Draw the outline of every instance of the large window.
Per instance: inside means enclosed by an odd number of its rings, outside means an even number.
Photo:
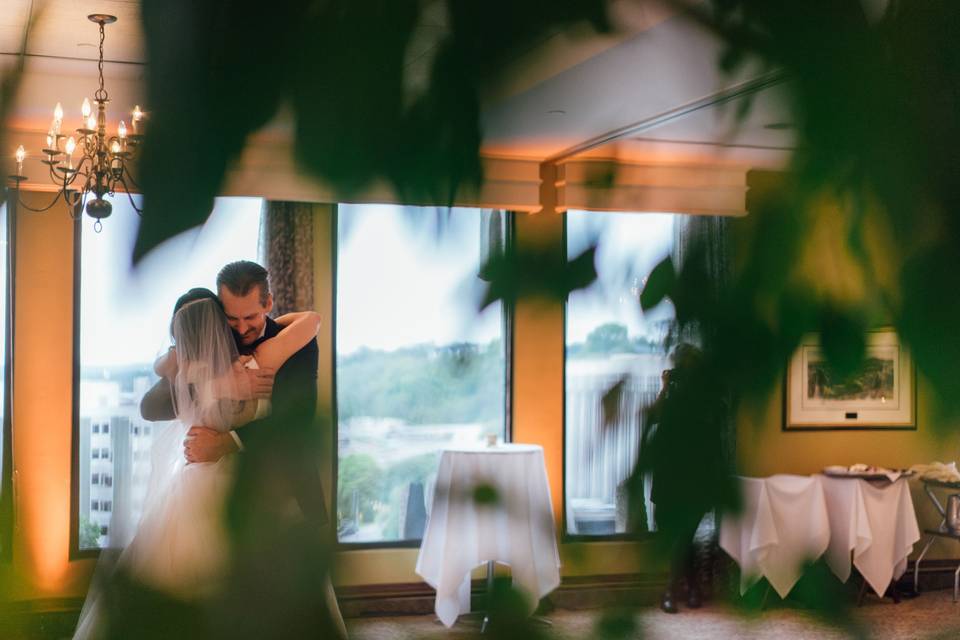
[[[149,449],[154,435],[166,425],[142,421],[138,405],[143,394],[157,379],[152,370],[153,360],[168,346],[171,312],[176,299],[191,287],[203,286],[214,290],[216,275],[224,264],[239,259],[257,260],[262,200],[247,198],[218,198],[214,211],[202,229],[190,231],[160,246],[132,273],[129,264],[139,219],[123,195],[113,200],[113,214],[105,221],[101,233],[94,232],[92,220],[84,216],[80,235],[78,416],[74,442],[76,447],[75,484],[75,522],[78,548],[84,550],[105,546],[129,533],[137,521],[149,475]]]
[[[634,466],[641,439],[643,409],[654,400],[660,389],[661,372],[669,366],[662,344],[674,312],[668,301],[643,314],[637,301],[646,276],[662,258],[672,253],[685,217],[671,214],[619,214],[571,211],[566,214],[568,256],[577,255],[595,241],[598,245],[596,264],[598,278],[590,288],[570,293],[566,309],[565,420],[565,485],[567,534],[597,536],[640,532],[627,532],[626,496],[622,485]],[[603,393],[618,382],[623,380],[616,420],[604,426]],[[640,530],[653,528],[648,486]]]
[[[496,304],[477,315],[481,255],[506,237],[505,217],[498,212],[464,209],[437,212],[427,208],[368,205],[341,205],[338,210],[336,362],[338,429],[337,525],[340,542],[377,543],[421,539],[431,501],[432,485],[441,450],[446,446],[481,442],[486,434],[505,434],[505,322],[501,304]]]

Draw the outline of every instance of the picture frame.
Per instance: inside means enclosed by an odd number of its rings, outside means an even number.
[[[784,412],[783,430],[916,430],[916,383],[915,368],[909,351],[901,342],[894,329],[886,328],[867,332],[865,362],[862,371],[846,380],[835,380],[825,363],[820,346],[818,334],[806,334],[789,362],[785,377]]]

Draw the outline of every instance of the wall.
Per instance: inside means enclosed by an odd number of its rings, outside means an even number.
[[[61,205],[48,212],[37,214],[21,211],[18,220],[16,287],[17,291],[13,412],[13,455],[15,474],[15,522],[12,565],[0,565],[0,587],[10,599],[56,598],[78,596],[85,592],[94,563],[89,560],[69,561],[69,538],[71,483],[73,309],[73,283],[74,223]],[[50,194],[24,194],[29,205],[37,207],[50,201]]]

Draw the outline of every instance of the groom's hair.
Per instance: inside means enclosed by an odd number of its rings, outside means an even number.
[[[247,296],[256,285],[260,288],[260,301],[262,305],[266,305],[270,294],[269,276],[267,271],[263,266],[251,261],[242,260],[228,264],[222,268],[217,277],[217,288],[225,287],[235,296]]]

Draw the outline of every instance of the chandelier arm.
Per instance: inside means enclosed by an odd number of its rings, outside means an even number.
[[[68,202],[67,205],[68,213],[71,219],[76,220],[82,217],[87,196],[89,192],[84,191],[78,194],[77,202],[72,207]]]
[[[136,204],[129,189],[123,176],[121,176],[118,180],[123,186],[125,192],[132,207],[141,218],[143,214],[143,209],[139,208]]]
[[[39,208],[33,208],[28,205],[20,198],[18,193],[17,199],[18,205],[32,212],[44,212],[52,208],[59,200],[63,194],[63,191],[58,191],[55,197],[51,203],[45,207]]]
[[[125,164],[124,166],[123,175],[125,180],[129,180],[129,181],[138,191],[142,191],[141,187],[126,168]],[[125,188],[127,183],[124,183]]]

